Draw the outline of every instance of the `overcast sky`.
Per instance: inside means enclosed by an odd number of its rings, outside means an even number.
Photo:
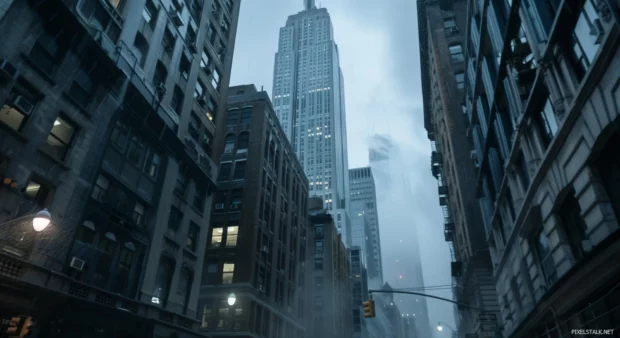
[[[416,224],[380,224],[382,239],[395,238],[408,227],[415,226],[420,237],[420,248],[426,286],[451,284],[449,248],[443,238],[443,219],[437,196],[437,183],[430,171],[430,144],[423,126],[416,6],[416,0],[316,0],[318,6],[327,8],[332,20],[336,42],[340,52],[340,64],[344,74],[348,137],[349,168],[368,166],[368,142],[371,134],[390,134],[405,155],[402,162],[409,174],[408,180],[413,187],[413,196],[408,209],[402,210],[404,218],[412,219]],[[260,90],[261,86],[271,95],[273,77],[274,55],[277,50],[279,28],[285,25],[287,17],[302,10],[303,0],[242,0],[232,71],[231,85],[254,83]],[[454,324],[453,308],[450,304],[431,299],[427,300],[431,328],[439,321]],[[449,290],[435,291],[427,292],[442,297],[453,298]],[[399,276],[385,276],[386,281],[395,280]],[[383,241],[382,247],[396,245]],[[400,283],[399,287],[419,287]],[[435,337],[448,337],[446,332]],[[384,265],[393,264],[384,259]]]

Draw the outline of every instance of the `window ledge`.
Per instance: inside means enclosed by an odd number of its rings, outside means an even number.
[[[30,66],[47,82],[52,86],[56,86],[56,83],[50,75],[42,69],[26,54],[22,52],[21,55],[22,57],[26,62]]]
[[[27,143],[28,139],[28,138],[21,133],[13,129],[4,123],[0,121],[0,129],[8,131],[11,134],[22,143]]]
[[[54,162],[55,163],[61,167],[66,170],[67,170],[71,169],[62,161],[56,158],[48,153],[42,149],[37,149],[38,152]]]
[[[90,116],[87,109],[80,104],[74,99],[66,92],[63,92],[62,95],[65,99],[75,106],[80,112],[87,116]]]

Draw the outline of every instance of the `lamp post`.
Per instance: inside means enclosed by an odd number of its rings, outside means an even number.
[[[231,293],[228,297],[227,301],[229,306],[233,306],[236,302],[236,297],[234,293]]]
[[[457,331],[453,328],[447,324],[443,322],[438,322],[436,327],[438,331],[442,332],[444,328],[444,326],[448,328],[453,332],[456,333]]]
[[[34,216],[32,214],[20,217],[1,224],[0,225],[1,226],[8,224],[13,223],[17,221],[29,218],[32,218],[32,222],[33,228],[36,232],[40,232],[44,230],[48,227],[51,222],[51,215],[48,210],[45,208],[36,213]]]

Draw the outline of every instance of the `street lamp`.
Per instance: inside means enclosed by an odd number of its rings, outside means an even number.
[[[51,221],[51,215],[47,209],[43,209],[37,213],[33,219],[33,227],[35,231],[40,232],[47,228],[49,225]]]
[[[234,293],[231,293],[228,297],[227,301],[229,306],[233,306],[234,305],[236,301],[236,297]]]
[[[443,322],[438,322],[436,327],[439,332],[443,331],[444,327],[445,326],[449,328],[452,331],[456,333],[456,330],[452,328],[452,327],[447,324]]]

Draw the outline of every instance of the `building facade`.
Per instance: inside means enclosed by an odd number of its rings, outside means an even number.
[[[474,146],[479,201],[486,234],[490,247],[505,337],[569,336],[574,329],[610,329],[619,327],[618,309],[620,269],[608,259],[617,255],[620,249],[618,220],[620,209],[617,180],[618,158],[613,151],[618,145],[618,84],[620,64],[618,1],[600,0],[571,1],[470,1],[468,5],[468,33],[464,52],[467,58],[464,99],[466,116]]]
[[[488,318],[487,314],[496,315],[499,311],[493,278],[493,269],[480,209],[477,201],[476,180],[476,171],[471,159],[471,143],[461,107],[464,90],[466,64],[464,51],[468,24],[467,17],[467,0],[428,1],[420,0],[418,6],[425,127],[432,145],[431,165],[432,173],[438,181],[438,195],[444,218],[443,231],[452,253],[451,265],[455,300],[472,306],[481,310],[464,307],[458,308],[458,315],[455,319],[460,336],[464,337],[468,334],[477,334],[481,323]]]
[[[368,278],[364,251],[359,247],[354,246],[349,249],[349,258],[351,270],[351,291],[353,315],[353,338],[368,338],[367,320],[365,320],[361,305],[368,299]]]
[[[304,336],[303,321],[306,301],[305,278],[306,237],[308,182],[296,157],[277,120],[267,93],[263,91],[257,91],[254,85],[229,87],[224,142],[217,152],[221,154],[221,161],[210,229],[200,299],[202,310],[202,327],[211,337],[265,337],[300,338]],[[226,300],[231,293],[235,294],[236,302],[231,307]]]
[[[342,236],[338,233],[333,216],[324,209],[323,200],[319,197],[311,197],[309,201],[309,211],[307,253],[310,260],[306,267],[306,281],[308,296],[308,301],[306,305],[306,337],[345,338],[353,338],[353,331],[351,306],[352,300],[350,273],[349,254],[342,240]]]
[[[0,175],[8,185],[0,188],[2,234],[0,311],[3,319],[15,315],[30,315],[36,322],[35,334],[54,332],[59,337],[116,337],[120,336],[189,337],[198,336],[197,303],[218,159],[211,149],[222,121],[220,96],[226,98],[240,1],[52,1],[5,1],[0,2],[0,26],[5,33],[0,40],[0,103]],[[51,215],[51,225],[36,235],[27,225],[36,211],[46,207]]]
[[[372,287],[381,287],[383,284],[383,273],[380,236],[375,183],[370,167],[349,169],[350,196],[349,211],[351,219],[351,229],[352,245],[361,247],[364,252],[368,274],[368,284]]]
[[[323,198],[327,210],[333,215],[346,246],[350,247],[351,239],[348,209],[349,187],[346,122],[344,98],[344,80],[339,64],[339,55],[338,48],[334,40],[333,27],[326,8],[316,8],[313,0],[309,0],[305,2],[305,10],[289,17],[285,26],[280,29],[278,52],[275,56],[274,77],[272,95],[277,116],[303,167],[310,183],[310,195]]]

